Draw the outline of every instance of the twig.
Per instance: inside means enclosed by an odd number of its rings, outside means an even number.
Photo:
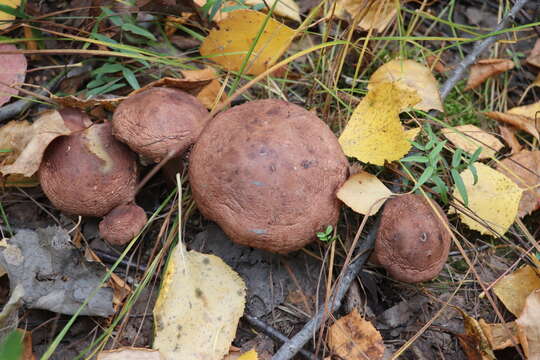
[[[355,261],[351,263],[345,274],[338,285],[336,292],[328,307],[324,305],[320,307],[315,315],[296,335],[283,345],[272,358],[272,360],[289,360],[312,338],[314,333],[322,324],[326,312],[331,313],[338,309],[341,305],[343,298],[352,282],[360,272],[374,245],[378,224],[378,220],[370,230],[366,240],[361,243],[358,251],[361,255]],[[440,92],[441,99],[444,100],[453,88],[463,77],[467,68],[475,62],[478,56],[496,40],[496,35],[493,35],[476,44],[470,54],[462,60],[442,86]],[[504,29],[505,27],[529,0],[517,0],[509,12],[494,29],[494,32],[498,32]]]

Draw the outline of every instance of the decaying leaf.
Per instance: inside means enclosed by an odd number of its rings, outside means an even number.
[[[369,321],[363,319],[355,308],[352,312],[336,321],[329,329],[328,340],[330,349],[341,358],[345,360],[374,360],[381,359],[384,353],[384,344],[380,334]]]
[[[16,17],[12,15],[2,11],[0,11],[0,30],[7,29],[10,25],[11,27],[11,23],[15,18]],[[21,0],[0,0],[0,4],[5,5],[6,5],[12,8],[16,8],[20,6]],[[0,43],[0,47],[2,46]]]
[[[155,331],[155,337],[153,347],[161,352],[167,360],[180,359],[197,359],[220,360],[227,354],[231,343],[234,338],[239,320],[243,313],[245,304],[245,285],[240,276],[219,258],[213,255],[206,255],[194,251],[186,252],[182,245],[177,245],[167,265],[161,290],[154,309]]]
[[[511,126],[507,126],[501,125],[499,126],[500,134],[501,136],[506,143],[510,146],[512,154],[516,153],[522,150],[522,146],[519,142],[516,136],[516,129]]]
[[[529,360],[536,360],[540,359],[540,289],[531,293],[527,298],[522,312],[516,321],[516,322],[525,334],[527,341],[527,347],[524,346],[526,355]]]
[[[508,124],[527,132],[540,140],[540,100],[538,102],[528,105],[512,108],[507,113],[497,112],[485,112],[486,115],[491,118]]]
[[[460,309],[464,320],[464,334],[456,334],[456,335],[462,348],[468,359],[483,360],[496,360],[496,359],[489,342],[477,320],[470,316]]]
[[[356,212],[365,215],[372,215],[376,213],[384,203],[393,193],[375,176],[364,171],[360,171],[360,172],[351,176],[337,192],[337,197]]]
[[[10,85],[19,84],[23,83],[25,79],[27,67],[27,61],[25,56],[21,54],[0,54],[0,106],[1,106],[8,102],[12,96],[16,95],[20,92],[17,89],[3,85],[2,83]],[[0,51],[16,51],[17,49],[13,44],[0,44]],[[0,10],[0,22],[3,14]],[[2,23],[0,23],[0,29],[2,29]],[[0,4],[3,2],[0,0]]]
[[[444,64],[438,56],[431,55],[427,57],[426,56],[426,61],[430,68],[435,71],[439,73],[443,73],[447,71],[449,71],[448,70]]]
[[[540,38],[538,39],[537,39],[533,48],[526,60],[528,63],[537,67],[540,67]]]
[[[467,169],[460,174],[468,195],[469,202],[468,206],[474,215],[470,216],[459,211],[460,219],[470,228],[478,231],[483,234],[494,236],[505,233],[514,221],[518,211],[519,202],[522,195],[522,190],[511,180],[503,174],[481,163],[474,164],[478,174],[478,182],[474,185],[474,178],[470,169]],[[453,196],[463,202],[463,199],[460,192],[455,187]],[[487,224],[485,225],[477,221],[472,217],[478,217]]]
[[[205,81],[207,80],[211,81],[199,91],[196,96],[199,100],[204,105],[209,109],[213,108],[215,104],[218,104],[225,100],[225,95],[223,92],[220,96],[222,85],[218,78],[218,73],[211,67],[204,67],[206,68],[195,70],[180,70],[185,80],[194,81]],[[221,99],[217,100],[219,96]]]
[[[231,71],[239,71],[245,59],[266,19],[267,15],[260,12],[249,10],[238,10],[230,12],[226,19],[218,23],[219,29],[212,29],[201,46],[200,53]],[[294,30],[273,19],[269,19],[251,54],[244,70],[246,74],[256,75],[262,73],[274,64],[282,54],[286,51],[295,35]]]
[[[514,321],[503,324],[502,323],[490,324],[481,318],[478,323],[488,341],[490,345],[492,350],[499,350],[516,345],[520,344],[524,335],[517,325]]]
[[[421,99],[421,101],[413,106],[414,108],[425,111],[432,109],[443,111],[443,108],[439,93],[438,83],[429,68],[421,64],[411,60],[403,60],[395,59],[381,66],[374,72],[369,80],[368,87],[368,91],[381,83],[393,82],[397,87],[409,90],[416,90]]]
[[[276,15],[290,19],[299,22],[301,21],[300,16],[300,10],[298,4],[293,0],[273,0],[275,1],[267,0],[244,0],[243,3],[248,6],[256,8],[259,10],[266,11],[272,8],[277,1],[273,13]],[[221,11],[224,9],[236,6],[239,4],[234,1],[225,1],[212,20],[218,22],[224,20],[230,13],[230,11]],[[206,0],[194,0],[194,3],[201,7],[205,5],[208,1]]]
[[[475,88],[481,84],[489,78],[497,75],[514,68],[514,62],[509,59],[484,59],[479,61],[471,66],[469,76],[465,90],[469,90]]]
[[[417,104],[420,99],[414,90],[401,88],[392,83],[386,82],[372,88],[362,100],[353,113],[339,140],[344,152],[347,156],[354,157],[361,161],[383,166],[385,161],[393,161],[402,158],[409,150],[411,146],[399,118],[399,114],[402,109]]]
[[[3,175],[14,174],[20,174],[26,177],[32,176],[39,168],[45,150],[50,143],[57,137],[70,134],[71,130],[66,126],[62,117],[58,111],[52,110],[44,113],[30,126],[25,130],[31,138],[22,148],[10,148],[14,153],[18,153],[15,161],[11,164],[4,165],[0,167],[0,171]]]
[[[518,215],[521,217],[525,216],[540,208],[540,150],[533,151],[524,150],[508,158],[503,160],[498,164],[497,169],[498,170],[516,183],[524,191],[519,206]]]
[[[394,19],[397,13],[399,3],[394,0],[337,0],[336,3],[334,13],[340,19],[350,22],[357,21],[357,27],[363,30],[374,30],[380,32],[384,31],[387,27]]]
[[[467,125],[457,126],[453,128],[446,128],[441,130],[442,134],[457,147],[463,149],[466,153],[473,154],[479,147],[483,147],[479,157],[480,159],[493,158],[496,152],[503,148],[504,146],[496,137],[477,127],[471,124]]]
[[[527,265],[510,274],[506,275],[495,284],[493,288],[494,292],[508,310],[516,316],[519,316],[524,308],[527,296],[533,291],[540,288],[540,278],[535,270],[531,266]]]
[[[0,157],[2,165],[10,164],[14,162],[32,138],[33,135],[32,124],[26,120],[24,121],[12,121],[8,123],[0,128]]]
[[[125,359],[134,360],[165,360],[165,357],[161,355],[159,351],[151,349],[141,348],[126,347],[122,347],[122,348],[100,352],[97,356],[97,360],[127,360]]]

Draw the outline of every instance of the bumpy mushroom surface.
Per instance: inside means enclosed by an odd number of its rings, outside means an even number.
[[[147,218],[146,214],[142,208],[133,204],[127,204],[125,205],[121,205],[115,208],[108,214],[107,214],[99,224],[99,230],[102,237],[111,244],[118,245],[122,245],[128,242],[136,236],[144,226],[146,224]]]
[[[237,243],[279,253],[284,253],[299,249],[314,239],[317,232],[338,221],[340,205],[335,193],[347,178],[348,163],[335,136],[325,123],[314,114],[296,105],[278,100],[259,100],[237,106],[219,114],[207,125],[191,153],[189,175],[193,196],[202,214],[219,224],[228,236]]]
[[[409,194],[387,200],[382,215],[373,255],[376,261],[382,265],[392,277],[398,280],[412,283],[430,280],[436,277],[442,269],[447,259],[451,243],[451,236],[426,199],[419,195]],[[446,216],[441,208],[436,203],[432,202],[444,221],[448,224]]]
[[[85,216],[103,216],[119,205],[131,202],[134,196],[137,179],[137,168],[136,155],[123,144],[117,141],[111,134],[111,127],[108,123],[94,125],[68,136],[63,136],[56,139],[51,143],[45,152],[38,174],[42,189],[53,205],[60,210],[68,213]]]
[[[154,87],[129,97],[118,106],[113,115],[113,133],[116,138],[125,143],[134,151],[143,156],[157,162],[163,159],[170,151],[179,150],[179,155],[183,152],[197,140],[208,116],[208,111],[195,97],[179,89],[162,87]]]

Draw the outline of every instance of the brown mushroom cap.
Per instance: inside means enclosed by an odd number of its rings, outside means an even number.
[[[102,216],[108,213],[116,206],[133,201],[137,179],[137,168],[136,155],[129,150],[125,145],[117,141],[111,134],[111,127],[109,123],[93,125],[82,131],[55,139],[46,149],[39,171],[39,179],[43,190],[54,206],[67,213],[85,216]]]
[[[179,154],[183,152],[197,140],[204,126],[204,122],[208,116],[208,111],[195,97],[179,89],[162,87],[154,87],[129,97],[118,106],[113,115],[113,133],[116,138],[125,143],[134,151],[143,156],[158,162],[164,158],[170,151],[179,150]]]
[[[146,214],[142,208],[134,204],[127,204],[125,205],[121,205],[115,208],[108,214],[107,214],[99,224],[99,230],[101,235],[105,240],[114,245],[123,245],[134,238],[146,224],[147,218]]]
[[[407,194],[387,200],[382,215],[373,255],[376,261],[385,268],[392,277],[398,280],[412,283],[430,280],[436,277],[442,269],[447,259],[451,243],[451,238],[450,234],[425,198],[421,195]],[[444,220],[448,224],[446,216],[441,208],[436,203],[431,201]]]
[[[325,123],[314,114],[296,105],[279,100],[258,100],[234,107],[217,115],[203,131],[190,156],[189,176],[194,199],[203,215],[219,224],[228,236],[237,243],[275,252],[284,253],[299,249],[314,239],[316,232],[336,223],[339,215],[340,204],[335,194],[346,179],[349,165],[335,136]]]

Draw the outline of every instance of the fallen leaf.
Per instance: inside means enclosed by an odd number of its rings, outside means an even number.
[[[274,8],[273,14],[299,22],[301,21],[300,14],[300,10],[298,4],[293,0],[244,0],[242,4],[265,11],[272,8],[277,1],[277,3]],[[229,7],[236,6],[239,4],[234,1],[225,1],[212,20],[218,22],[223,20],[228,17],[231,11],[221,11]],[[204,6],[209,1],[205,0],[194,0],[194,3],[200,7]]]
[[[526,60],[528,63],[537,67],[540,67],[540,38],[538,39],[537,39],[533,48]]]
[[[522,312],[517,319],[516,322],[523,331],[526,337],[528,346],[525,350],[526,355],[529,360],[536,360],[540,359],[540,290],[534,290],[527,298]]]
[[[503,148],[504,146],[496,137],[473,125],[467,125],[457,126],[453,128],[445,128],[441,130],[442,134],[458,148],[463,149],[466,153],[473,154],[481,146],[482,150],[478,159],[494,158],[496,152]]]
[[[347,156],[354,157],[361,161],[383,166],[385,161],[392,161],[400,159],[410,150],[411,146],[399,118],[399,113],[405,108],[417,104],[420,100],[415,90],[402,88],[387,82],[373,87],[363,99],[354,111],[339,140],[343,150]]]
[[[30,130],[32,135],[30,140],[25,146],[12,164],[1,166],[0,171],[3,175],[14,174],[20,174],[26,177],[32,176],[39,168],[44,153],[48,145],[55,139],[60,136],[70,134],[72,131],[66,126],[62,117],[58,111],[52,110],[44,113],[33,123]]]
[[[126,347],[122,347],[122,348],[100,352],[97,356],[97,360],[127,360],[125,359],[134,360],[165,360],[165,357],[161,355],[159,351],[151,349],[141,348]]]
[[[533,291],[540,288],[540,278],[532,266],[527,265],[501,278],[493,287],[494,292],[509,311],[517,317],[520,315],[525,305],[527,296]]]
[[[399,4],[394,0],[337,0],[336,3],[334,13],[337,17],[350,23],[357,21],[357,27],[363,30],[370,30],[372,29],[378,32],[384,31],[387,27],[395,18]]]
[[[493,350],[499,350],[516,345],[520,344],[521,342],[520,338],[523,336],[522,332],[514,321],[503,324],[502,323],[490,324],[481,318],[478,323]]]
[[[411,60],[402,60],[396,59],[386,63],[380,67],[374,72],[369,80],[368,89],[369,90],[381,83],[386,83],[391,82],[395,83],[397,87],[408,90],[416,90],[422,101],[412,107],[425,111],[432,109],[443,111],[443,108],[439,93],[438,83],[429,68],[421,64]]]
[[[6,29],[7,28],[11,26],[12,22],[15,18],[15,16],[2,11],[0,11],[0,30]],[[2,5],[6,5],[12,8],[16,8],[20,6],[21,0],[0,0],[0,4]],[[5,49],[1,49],[1,43],[0,45],[0,49],[3,50],[7,50]]]
[[[522,190],[511,180],[503,174],[498,171],[493,169],[486,165],[478,162],[474,164],[478,174],[478,182],[473,186],[474,178],[470,168],[463,171],[461,175],[469,200],[468,206],[474,217],[478,217],[487,223],[487,227],[470,216],[458,210],[461,219],[469,228],[491,236],[497,236],[497,233],[503,235],[514,221],[518,211],[519,202],[522,195]],[[453,197],[463,202],[463,198],[456,187],[453,193]]]
[[[239,360],[258,360],[258,355],[256,351],[255,350],[251,350],[241,355],[238,359]]]
[[[491,348],[488,340],[482,330],[477,320],[470,316],[460,309],[464,320],[464,334],[456,334],[456,335],[463,350],[469,360],[497,360]]]
[[[469,76],[465,90],[469,90],[475,88],[484,82],[489,78],[497,75],[507,71],[514,68],[514,62],[509,59],[484,59],[479,61],[471,66]]]
[[[19,84],[23,83],[25,79],[27,67],[27,61],[25,56],[21,54],[0,54],[0,107],[9,101],[11,97],[20,93],[17,89],[3,85],[2,83],[10,85]],[[0,44],[0,51],[16,51],[17,49],[13,44]],[[0,17],[4,13],[0,12]],[[2,29],[2,25],[0,23],[0,29]]]
[[[23,335],[23,352],[22,356],[19,360],[35,360],[35,357],[33,353],[32,340],[32,332],[24,330],[25,329],[19,329],[16,331],[20,331]]]
[[[204,105],[209,109],[213,108],[215,104],[219,104],[225,100],[226,95],[223,91],[220,97],[222,85],[218,78],[218,73],[211,67],[206,67],[202,69],[192,70],[180,70],[185,80],[194,81],[204,81],[208,80],[211,81],[199,91],[196,96],[199,100]],[[220,98],[217,102],[218,96]]]
[[[426,61],[430,68],[435,71],[439,73],[443,73],[447,71],[449,71],[438,56],[431,55],[426,58]]]
[[[540,100],[538,102],[531,104],[510,109],[506,113],[498,112],[485,112],[486,115],[495,120],[507,123],[519,129],[527,132],[540,140],[539,127],[540,129]]]
[[[347,315],[342,317],[338,320],[329,328],[328,337],[328,344],[331,350],[341,358],[345,360],[373,360],[382,359],[385,347],[381,335],[373,326],[370,322],[362,318],[355,308],[353,311]]]
[[[516,136],[516,130],[514,127],[510,126],[505,126],[501,125],[499,126],[500,134],[503,139],[510,147],[512,151],[510,152],[513,154],[518,152],[522,150],[522,146],[519,142]]]
[[[13,163],[26,146],[31,140],[33,135],[32,124],[26,120],[22,121],[15,121],[15,120],[8,123],[0,128],[0,157],[2,165]]]
[[[393,193],[375,176],[364,171],[362,171],[350,177],[337,192],[337,197],[356,212],[363,215],[372,215],[376,213],[384,203]]]
[[[497,166],[498,170],[516,183],[523,191],[523,195],[520,202],[518,213],[519,217],[525,216],[540,208],[540,150],[533,151],[523,150],[522,151],[508,158],[501,161]]]
[[[255,39],[266,19],[267,15],[256,11],[248,10],[231,11],[226,19],[218,23],[220,29],[212,29],[200,48],[200,54],[221,65],[229,71],[239,71]],[[256,75],[262,73],[274,64],[282,54],[286,51],[295,35],[294,30],[270,18],[256,44],[245,68],[245,73]]]
[[[155,337],[153,347],[161,352],[168,359],[195,359],[220,360],[227,354],[232,341],[234,339],[238,322],[243,313],[245,304],[245,285],[240,276],[219,258],[213,255],[206,255],[194,251],[186,252],[182,245],[178,245],[174,250],[168,263],[159,295],[154,308],[155,330]]]

